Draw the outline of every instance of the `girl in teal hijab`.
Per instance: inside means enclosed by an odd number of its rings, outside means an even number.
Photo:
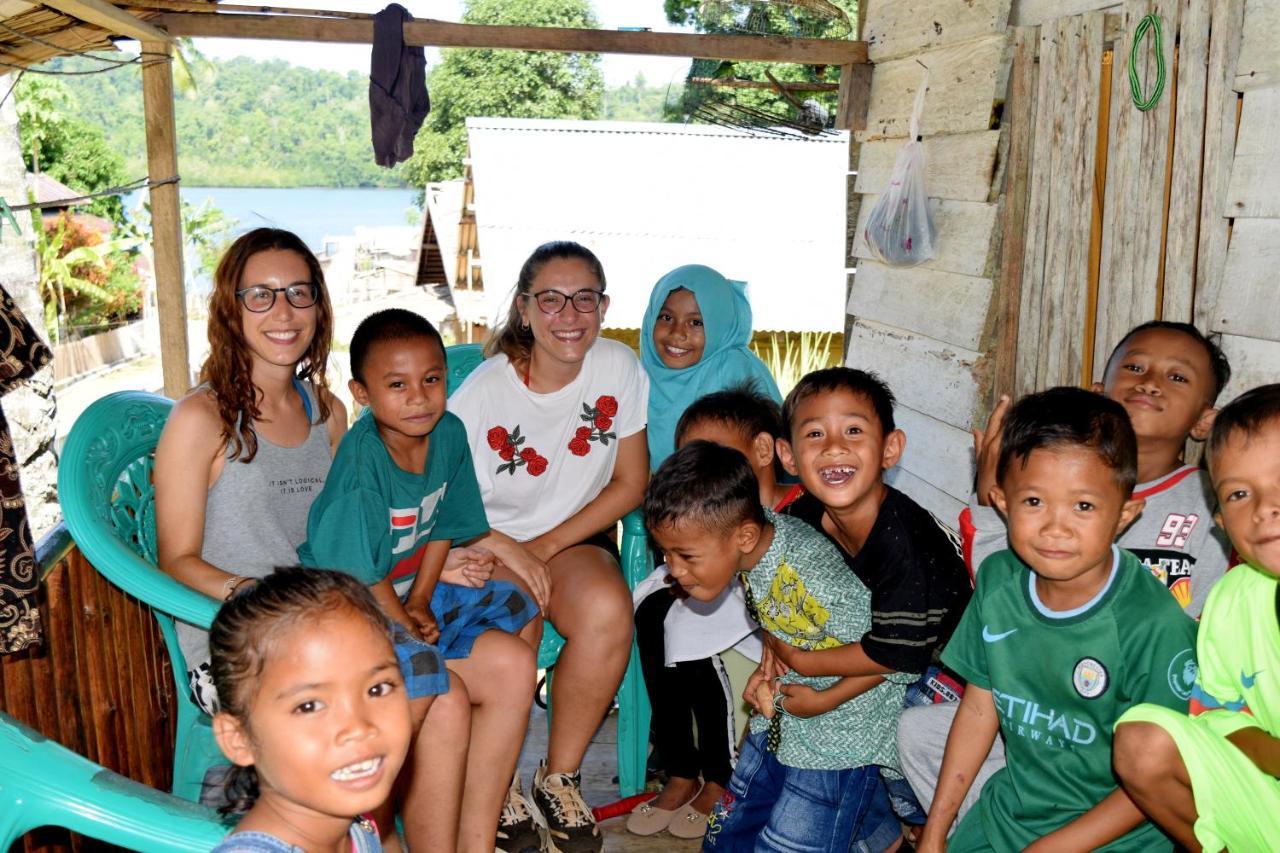
[[[775,380],[764,363],[748,348],[752,333],[752,311],[745,293],[745,282],[729,280],[712,268],[701,265],[684,265],[664,275],[653,288],[641,331],[641,361],[650,379],[647,434],[652,470],[674,451],[675,428],[680,417],[691,403],[707,394],[751,382],[758,392],[782,402]]]

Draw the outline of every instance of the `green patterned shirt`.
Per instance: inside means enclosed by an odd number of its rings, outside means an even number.
[[[757,565],[742,575],[762,629],[793,646],[812,651],[858,642],[871,626],[870,592],[847,566],[842,554],[827,537],[801,520],[766,510],[766,516],[774,528],[774,540]],[[847,769],[871,764],[884,766],[896,772],[898,765],[895,735],[906,685],[886,682],[824,714],[805,719],[782,713],[777,759],[786,766],[804,769]],[[820,690],[837,683],[837,677],[805,677],[792,672],[783,677],[783,683],[801,683]],[[766,731],[770,723],[758,714],[751,719],[751,733]]]

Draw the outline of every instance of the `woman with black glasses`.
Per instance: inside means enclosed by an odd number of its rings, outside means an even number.
[[[640,504],[648,477],[646,433],[648,380],[630,347],[598,336],[608,303],[603,268],[593,252],[573,242],[554,242],[538,247],[523,265],[507,317],[486,345],[487,358],[452,396],[447,405],[466,425],[491,533],[478,543],[492,549],[513,578],[525,584],[565,640],[552,685],[552,720],[548,755],[533,779],[532,800],[545,819],[552,849],[563,851],[600,850],[602,837],[580,791],[579,767],[588,744],[618,689],[629,657],[632,627],[631,597],[620,570],[617,547],[609,536],[622,516]],[[510,836],[520,835],[530,812],[515,779],[504,815]],[[536,646],[540,619],[526,637]]]
[[[244,234],[227,249],[215,272],[208,317],[209,354],[200,371],[201,384],[175,405],[157,446],[154,473],[158,560],[160,568],[182,583],[220,601],[279,567],[298,564],[296,549],[306,538],[307,513],[326,480],[334,452],[347,427],[346,407],[327,389],[325,370],[333,332],[333,314],[317,258],[294,233],[262,227]],[[429,849],[452,849],[457,827],[457,797],[440,796],[440,786],[461,785],[471,711],[465,690],[452,690],[436,698],[410,754],[430,753],[433,763],[408,761],[405,768],[416,777],[403,805],[444,835]],[[209,714],[217,711],[217,698],[209,671],[208,632],[181,622],[177,626],[194,700]],[[390,803],[379,818],[386,850],[399,850]],[[218,805],[224,801],[221,785],[209,785],[202,799]],[[206,783],[221,782],[220,771],[207,777]]]

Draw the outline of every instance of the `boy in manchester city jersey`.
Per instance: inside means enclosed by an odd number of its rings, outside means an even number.
[[[1114,766],[1125,789],[1144,812],[1182,846],[1190,851],[1270,851],[1280,846],[1280,385],[1267,385],[1245,393],[1223,409],[1214,426],[1208,448],[1210,472],[1219,506],[1217,517],[1244,561],[1215,586],[1204,608],[1198,640],[1199,667],[1189,715],[1146,704],[1126,712],[1116,727]]]
[[[1026,397],[1013,407],[1004,426],[994,499],[1007,520],[1012,550],[991,555],[981,566],[974,595],[943,656],[943,662],[969,682],[948,739],[937,790],[918,849],[924,852],[1057,849],[1127,851],[1171,849],[1169,843],[1116,784],[1111,771],[1111,730],[1119,715],[1141,702],[1185,709],[1195,678],[1195,624],[1135,556],[1113,546],[1114,536],[1142,510],[1142,501],[1131,498],[1137,470],[1136,439],[1121,405],[1082,389],[1059,388]],[[1006,742],[1007,765],[992,777],[949,841],[946,832],[999,730]]]

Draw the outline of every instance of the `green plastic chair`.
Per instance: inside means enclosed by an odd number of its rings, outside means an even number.
[[[619,787],[622,795],[627,796],[641,792],[645,785],[651,710],[642,676],[637,648],[633,642],[628,666],[618,693],[619,712],[617,738],[617,756]],[[637,509],[624,517],[622,542],[620,548],[624,578],[632,589],[650,573],[653,566],[642,516]],[[459,344],[447,348],[447,393],[451,394],[483,359],[482,347],[478,344]],[[539,669],[549,669],[554,665],[564,644],[564,639],[549,622],[544,625],[537,661]],[[548,714],[552,710],[548,701]]]
[[[0,712],[0,850],[8,850],[21,835],[39,827],[56,826],[133,851],[210,851],[230,829],[211,810],[151,789],[101,767]]]
[[[187,664],[176,639],[175,618],[208,629],[220,603],[178,582],[156,567],[154,491],[151,481],[154,450],[173,401],[145,392],[127,391],[109,394],[90,405],[79,417],[69,433],[59,465],[59,495],[69,531],[88,561],[108,580],[151,608],[165,641],[174,674],[177,714],[172,793],[197,802],[207,768],[226,762],[213,739],[210,718],[194,703],[186,680]],[[619,786],[624,796],[644,789],[650,710],[639,665],[635,646],[619,693],[618,748]],[[646,534],[638,511],[623,519],[623,574],[632,588],[652,570]],[[451,393],[484,358],[479,344],[464,344],[447,348],[447,391]],[[539,650],[538,663],[542,669],[554,664],[564,641],[548,624]]]
[[[77,419],[68,436],[58,467],[59,497],[69,531],[87,560],[108,580],[151,608],[164,638],[174,676],[177,714],[172,793],[188,801],[198,801],[205,772],[213,765],[226,762],[213,739],[210,718],[194,703],[186,677],[187,666],[176,636],[175,618],[208,629],[220,603],[178,582],[156,567],[154,492],[151,480],[154,450],[173,403],[165,398],[144,392],[128,391],[109,394],[91,404]]]

